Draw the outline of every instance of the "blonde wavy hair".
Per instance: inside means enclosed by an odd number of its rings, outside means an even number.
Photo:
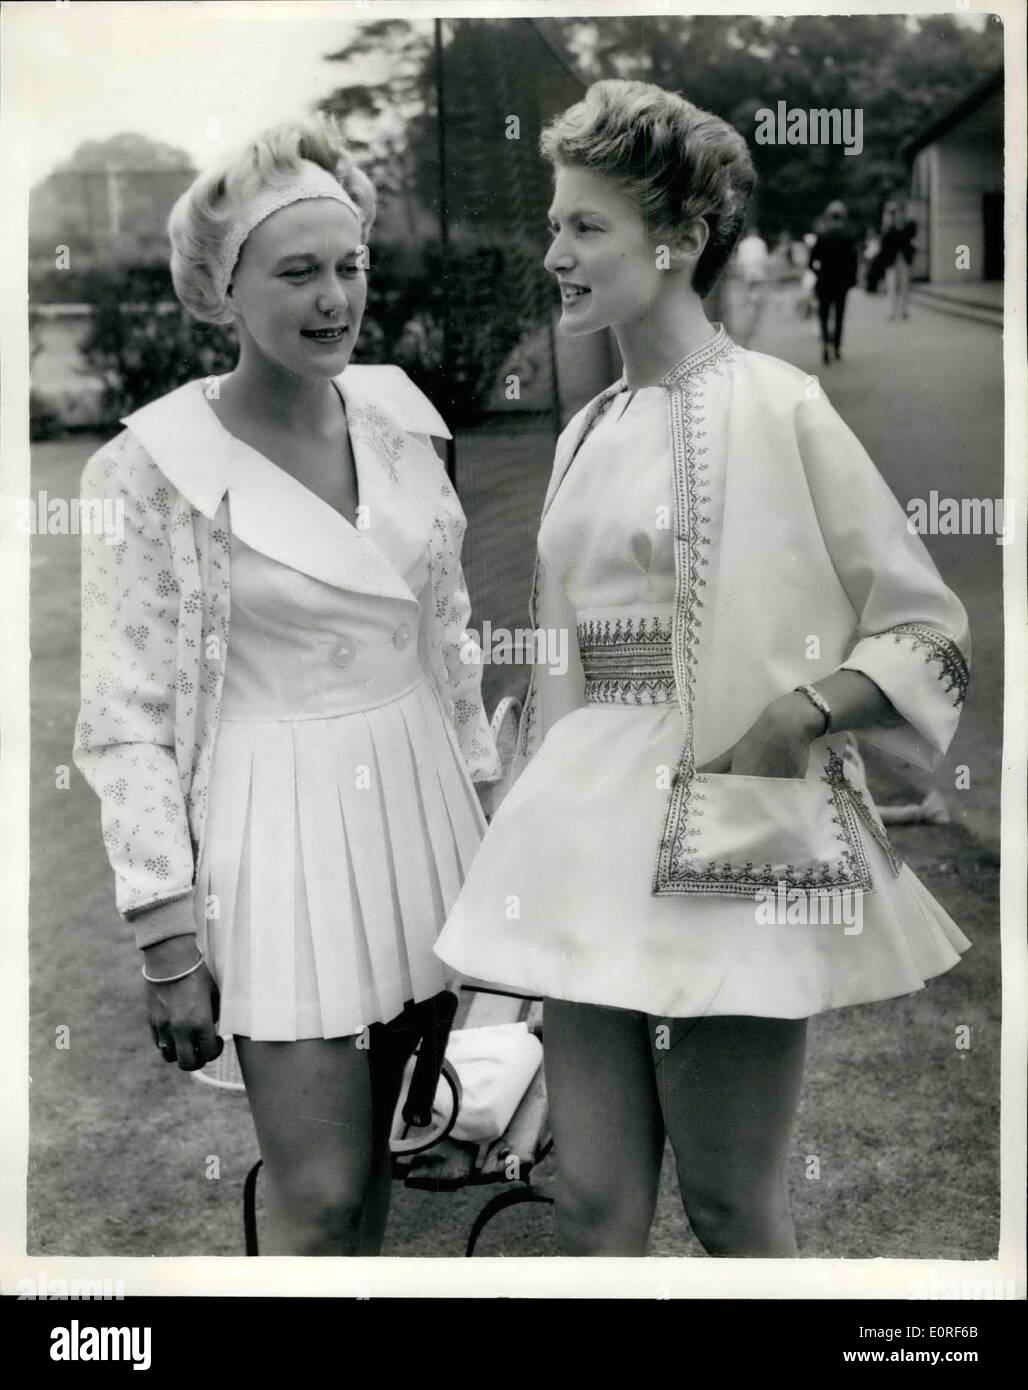
[[[358,168],[348,150],[337,122],[331,116],[320,114],[305,120],[283,122],[261,133],[217,167],[200,175],[175,203],[167,224],[172,251],[170,265],[175,291],[182,304],[195,318],[208,323],[228,324],[233,317],[211,274],[232,224],[257,194],[270,187],[278,187],[297,176],[305,159],[314,163],[333,175],[361,212],[361,238],[366,241],[376,214],[376,190],[367,176]]]
[[[654,241],[672,243],[685,227],[703,217],[710,233],[694,272],[693,287],[701,297],[709,293],[727,264],[745,225],[748,206],[756,185],[756,173],[744,138],[729,123],[656,85],[610,78],[590,85],[583,99],[554,119],[542,132],[539,145],[543,157],[556,166],[578,166],[616,181],[639,207]]]

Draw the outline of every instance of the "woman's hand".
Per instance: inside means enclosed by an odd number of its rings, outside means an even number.
[[[217,987],[205,963],[183,979],[164,985],[146,984],[147,1007],[152,1039],[166,1062],[177,1062],[180,1069],[189,1071],[199,1069],[219,1056],[224,1044],[215,1031],[218,1009]],[[157,978],[178,974],[196,962],[198,950],[194,936],[185,935],[163,941],[147,948],[143,952],[147,973]]]
[[[806,775],[811,743],[823,733],[824,717],[803,694],[791,692],[770,703],[742,738],[728,751],[699,768],[699,772],[728,773],[773,778],[801,778]]]

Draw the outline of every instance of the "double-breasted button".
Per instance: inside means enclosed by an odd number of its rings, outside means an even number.
[[[406,622],[401,622],[395,629],[393,635],[393,642],[395,647],[400,650],[404,649],[411,642],[413,635],[413,630],[411,625]]]
[[[352,638],[343,638],[336,642],[330,653],[330,660],[339,667],[349,666],[355,660],[357,644]]]

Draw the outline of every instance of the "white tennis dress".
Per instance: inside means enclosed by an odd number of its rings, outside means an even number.
[[[876,1001],[918,990],[928,979],[951,968],[971,943],[906,866],[895,874],[873,836],[865,836],[875,891],[861,900],[862,921],[762,921],[751,896],[654,896],[654,859],[667,807],[667,769],[675,767],[682,745],[682,715],[671,680],[670,655],[662,678],[651,657],[643,699],[609,696],[609,688],[628,682],[589,678],[588,653],[625,647],[642,673],[646,656],[668,646],[675,595],[673,531],[654,519],[672,516],[672,476],[663,387],[617,394],[584,442],[548,511],[539,534],[539,557],[574,611],[587,686],[582,704],[550,726],[539,748],[497,811],[436,948],[442,959],[465,974],[523,993],[638,1010],[659,1016],[745,1015],[802,1018],[843,1004]],[[721,801],[733,792],[735,819],[724,827],[724,839],[737,849],[751,829],[759,840],[760,861],[775,854],[772,831],[758,823],[757,810],[770,799],[795,794],[796,780],[724,776],[717,779]],[[856,778],[860,761],[852,737],[845,753]],[[787,814],[776,813],[789,850]],[[754,574],[754,604],[760,604],[759,576]]]
[[[485,823],[454,732],[431,678],[418,607],[410,601],[348,590],[312,577],[231,535],[232,617],[220,719],[211,772],[207,833],[197,872],[197,928],[220,992],[220,1035],[283,1040],[348,1035],[398,1014],[407,1000],[423,1000],[444,988],[449,974],[433,952],[433,943],[481,838]],[[261,506],[261,533],[278,554],[303,544],[302,535],[285,533],[308,505],[317,528],[336,527],[339,546],[369,544],[344,519],[271,463],[230,490],[230,507]],[[289,509],[275,507],[273,494],[245,499],[240,490],[270,485],[288,493]],[[404,576],[411,586],[428,584],[428,558],[423,572]]]

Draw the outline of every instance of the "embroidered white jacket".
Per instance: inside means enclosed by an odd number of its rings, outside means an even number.
[[[99,533],[82,536],[81,704],[75,733],[74,762],[100,798],[103,839],[116,879],[116,906],[126,918],[191,894],[205,828],[207,789],[230,634],[229,487],[234,471],[253,463],[253,450],[223,427],[204,396],[204,382],[193,380],[124,419],[125,430],[90,457],[82,476],[82,497],[123,507],[124,538],[112,545]],[[465,630],[471,610],[460,562],[465,515],[427,436],[450,437],[438,412],[398,367],[350,365],[336,381],[346,407],[362,502],[374,517],[368,534],[354,530],[351,546],[333,546],[331,536],[303,533],[284,562],[339,587],[410,601],[419,616],[418,601],[402,576],[428,552],[433,607],[429,616],[431,675],[448,710],[470,775],[486,782],[499,776],[499,760],[480,696],[481,664],[472,659]],[[152,929],[141,916],[135,935],[140,947],[187,929],[185,916],[170,930],[156,913]],[[237,529],[262,527],[253,508],[233,519]]]
[[[944,583],[902,509],[855,436],[826,399],[818,382],[778,359],[737,348],[723,329],[664,378],[674,478],[675,607],[671,633],[675,691],[683,719],[683,746],[673,774],[660,844],[654,844],[653,893],[749,894],[780,882],[803,890],[872,889],[860,827],[870,833],[900,870],[866,790],[854,739],[846,733],[816,740],[805,779],[752,779],[696,771],[735,744],[772,698],[843,668],[864,672],[889,697],[903,723],[860,730],[861,737],[928,769],[943,757],[954,734],[967,686],[970,643],[965,609]],[[564,674],[544,665],[534,667],[519,729],[515,776],[539,748],[549,727],[586,701],[575,616],[560,586],[537,561],[532,600],[533,624],[568,631],[570,659]],[[623,381],[602,392],[570,421],[558,442],[544,516],[583,440]]]

